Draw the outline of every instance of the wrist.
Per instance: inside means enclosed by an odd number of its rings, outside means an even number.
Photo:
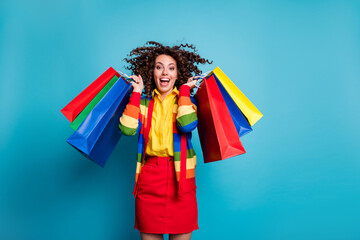
[[[143,89],[134,88],[133,91],[134,92],[142,93],[142,91]]]

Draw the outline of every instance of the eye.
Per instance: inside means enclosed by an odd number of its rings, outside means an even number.
[[[159,70],[162,68],[160,66],[156,66],[156,69]]]
[[[175,68],[174,67],[170,67],[170,70],[175,70]]]

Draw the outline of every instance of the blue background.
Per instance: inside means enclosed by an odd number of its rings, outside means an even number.
[[[219,65],[265,116],[254,127],[254,131],[242,138],[247,154],[218,162],[204,164],[197,134],[192,138],[198,157],[197,175],[199,218],[199,230],[192,233],[195,239],[360,239],[360,153],[359,149],[360,67],[360,5],[359,1],[177,1],[38,1],[4,1],[0,2],[0,159],[0,239],[12,240],[45,239],[105,239],[141,239],[134,227],[134,199],[132,194],[135,170],[136,137],[122,137],[104,169],[89,161],[64,141],[73,133],[59,110],[110,66],[125,73],[123,58],[134,48],[151,39],[166,44],[192,43],[197,46],[201,55],[214,60],[214,64],[201,67],[205,72]]]

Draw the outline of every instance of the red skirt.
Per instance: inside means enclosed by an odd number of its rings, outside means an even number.
[[[186,191],[181,196],[177,195],[175,170],[173,161],[173,157],[148,157],[146,163],[142,168],[139,176],[137,193],[135,201],[135,228],[144,233],[165,234],[173,234],[188,233],[198,229],[198,214],[196,192],[195,178],[190,179],[186,179],[185,186]]]

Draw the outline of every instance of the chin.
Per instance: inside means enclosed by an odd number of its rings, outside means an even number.
[[[172,87],[167,87],[165,88],[161,88],[160,90],[164,92],[170,91],[174,88]]]
[[[172,91],[175,86],[174,84],[170,86],[171,85],[167,86],[162,86],[159,84],[160,85],[156,86],[159,92],[165,92]]]

